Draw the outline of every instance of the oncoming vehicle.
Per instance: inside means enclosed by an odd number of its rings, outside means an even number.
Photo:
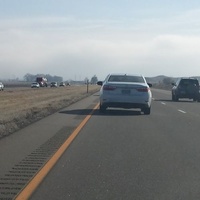
[[[0,82],[0,90],[3,91],[4,90],[4,86],[2,82]]]
[[[64,86],[62,87],[66,86],[65,82],[60,82],[59,86],[61,87]]]
[[[100,90],[100,111],[104,112],[107,108],[111,107],[122,108],[139,108],[144,114],[149,115],[151,111],[152,94],[150,88],[152,85],[147,83],[145,79],[142,75],[118,74],[109,74],[106,78],[104,82],[100,81],[97,82],[97,84],[102,86]]]
[[[172,91],[172,99],[173,101],[177,101],[181,98],[184,98],[193,99],[193,101],[198,101],[200,100],[199,91],[199,81],[195,78],[181,78],[175,83],[176,84],[172,83],[173,86]]]
[[[38,82],[34,82],[31,84],[31,88],[39,88],[40,86]]]
[[[57,82],[51,82],[50,87],[58,87],[58,86]]]
[[[70,82],[67,82],[66,85],[69,86],[71,85]]]
[[[47,87],[48,86],[47,82],[47,78],[43,77],[37,77],[36,80],[36,82],[38,82],[41,88],[42,87]]]

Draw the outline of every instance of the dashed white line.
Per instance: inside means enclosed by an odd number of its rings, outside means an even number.
[[[178,111],[184,114],[188,113],[184,111],[179,109]],[[161,102],[162,105],[166,105],[166,103],[165,102]],[[153,97],[152,100],[155,100]]]
[[[177,110],[180,112],[185,114],[186,112],[182,110]]]

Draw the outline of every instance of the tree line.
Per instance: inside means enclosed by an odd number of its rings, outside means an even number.
[[[37,74],[35,75],[28,73],[25,75],[24,76],[24,81],[31,82],[35,82],[37,77],[45,77],[48,81],[49,82],[53,82],[53,81],[57,82],[61,82],[63,81],[63,77],[58,76],[54,76],[47,74]]]
[[[63,81],[63,77],[58,76],[54,76],[47,74],[37,74],[35,75],[28,73],[26,74],[25,74],[23,78],[25,80],[23,81],[30,82],[35,82],[37,77],[43,77],[47,79],[49,83],[50,82],[54,82],[53,81],[57,82],[61,82]],[[91,84],[96,84],[98,80],[97,76],[95,74],[90,80],[87,78],[86,77],[84,81],[85,83],[89,82]]]

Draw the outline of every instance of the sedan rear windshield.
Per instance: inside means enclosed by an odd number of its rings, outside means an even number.
[[[141,83],[145,83],[144,79],[142,79],[144,78],[140,76],[136,76],[122,75],[113,75],[109,77],[108,81],[111,82],[134,82]]]

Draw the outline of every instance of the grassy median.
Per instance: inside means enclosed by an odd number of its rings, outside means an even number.
[[[86,85],[72,86],[61,87],[55,88],[38,88],[33,89],[29,88],[18,88],[6,89],[0,93],[0,138],[4,137],[28,125],[57,111],[94,93],[99,91],[100,87],[96,85],[89,85],[88,90]]]

